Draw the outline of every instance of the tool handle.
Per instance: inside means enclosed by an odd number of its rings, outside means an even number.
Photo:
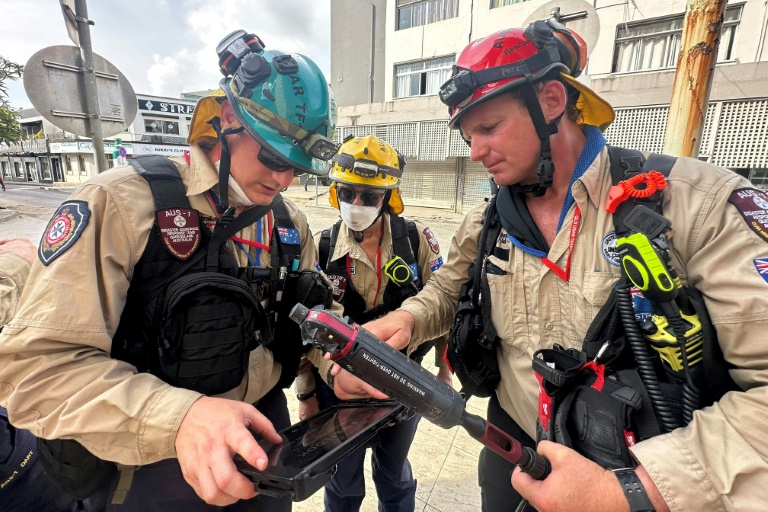
[[[522,471],[528,474],[533,478],[537,480],[544,480],[551,472],[551,463],[546,457],[537,453],[536,451],[529,447],[525,446],[523,449],[523,454],[519,465]],[[527,461],[523,462],[525,458]]]

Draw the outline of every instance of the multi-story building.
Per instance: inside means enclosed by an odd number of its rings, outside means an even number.
[[[504,28],[525,26],[530,19],[547,18],[556,7],[562,22],[586,38],[591,52],[584,80],[617,108],[617,119],[605,134],[609,143],[649,151],[661,151],[687,2],[683,0],[548,0],[331,0],[331,82],[339,107],[338,141],[350,134],[374,133],[386,139],[410,158],[402,186],[406,201],[460,210],[477,203],[488,190],[487,174],[481,165],[468,160],[469,150],[457,132],[447,128],[447,110],[437,97],[438,88],[449,76],[457,55],[471,41]],[[768,69],[768,52],[765,47],[768,18],[768,4],[763,0],[730,1],[727,7],[699,158],[733,169],[751,179],[759,186],[768,182]]]
[[[0,146],[0,170],[6,182],[21,182],[47,184],[61,183],[78,185],[97,173],[91,140],[64,131],[54,126],[34,109],[21,110],[19,122],[22,129],[22,142],[8,147]],[[104,147],[109,167],[116,165],[113,156],[115,141],[119,138],[126,154],[161,154],[171,156],[187,150],[186,140],[196,99],[181,99],[137,94],[138,109],[136,116],[125,132],[104,140]]]

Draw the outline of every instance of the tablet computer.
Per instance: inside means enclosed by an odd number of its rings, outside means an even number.
[[[252,480],[258,493],[276,497],[288,496],[296,502],[305,500],[330,481],[335,471],[336,464],[352,451],[366,444],[381,429],[385,427],[407,410],[393,401],[374,401],[364,400],[341,402],[280,432],[283,442],[277,445],[264,440],[258,442],[267,455],[268,465],[264,471],[259,471],[237,454],[234,459],[239,471]]]

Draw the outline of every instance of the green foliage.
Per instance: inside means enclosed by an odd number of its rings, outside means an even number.
[[[21,137],[21,131],[18,122],[18,115],[16,111],[12,109],[7,98],[7,93],[6,80],[18,80],[23,75],[23,66],[0,56],[0,143],[6,143],[11,144],[19,141]]]
[[[7,100],[7,93],[6,80],[16,80],[22,77],[23,71],[23,66],[13,62],[1,56],[0,57],[0,106],[7,108],[11,107],[10,106]]]
[[[0,143],[12,144],[18,142],[21,138],[21,130],[18,121],[18,113],[13,109],[0,106]]]

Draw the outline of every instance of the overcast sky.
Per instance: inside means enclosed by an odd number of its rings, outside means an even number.
[[[88,0],[88,16],[96,24],[90,28],[94,51],[115,65],[129,79],[136,93],[176,97],[182,92],[215,88],[221,76],[217,69],[216,44],[231,31],[241,28],[259,35],[269,48],[302,53],[315,60],[328,78],[330,70],[330,0]],[[0,0],[0,55],[23,65],[37,51],[52,45],[74,45],[68,36],[58,0]],[[32,107],[23,90],[22,80],[8,83],[10,100],[13,107]]]

